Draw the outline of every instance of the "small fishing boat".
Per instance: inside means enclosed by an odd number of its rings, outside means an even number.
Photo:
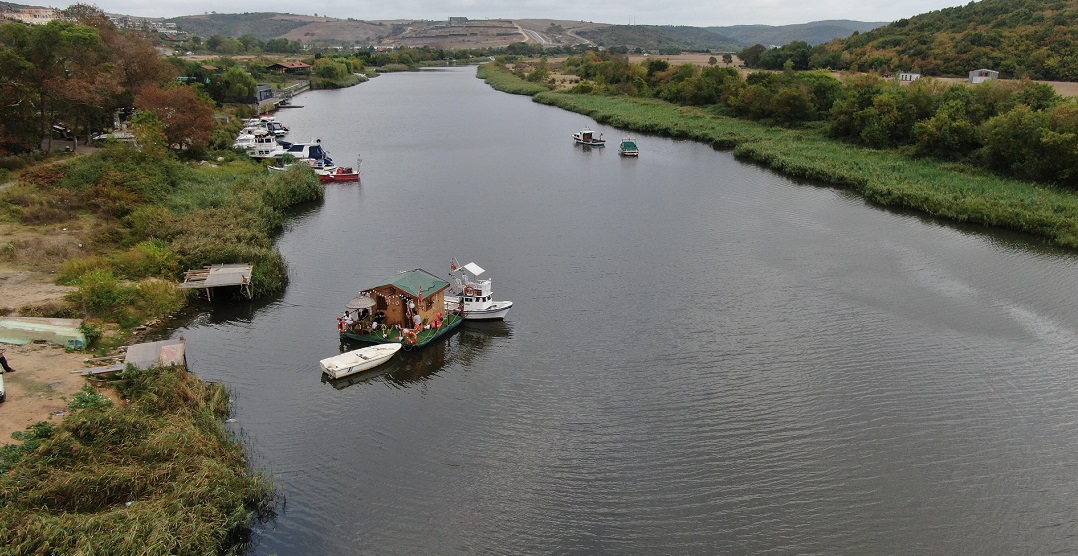
[[[621,142],[619,149],[619,154],[623,156],[634,157],[639,156],[639,150],[635,138],[631,137],[625,137]]]
[[[513,301],[492,301],[491,279],[478,279],[478,276],[486,271],[473,262],[460,266],[454,258],[451,262],[451,271],[450,275],[454,277],[455,286],[450,293],[446,294],[445,301],[447,310],[459,310],[465,320],[502,320],[513,305]]]
[[[584,129],[573,134],[573,138],[576,144],[588,146],[605,146],[605,139],[603,139],[601,133],[596,136],[595,132],[585,127]]]
[[[359,159],[354,170],[353,167],[335,166],[321,170],[316,169],[316,172],[319,176],[320,182],[325,183],[344,182],[359,181],[360,177],[359,166],[362,163]]]
[[[398,274],[395,278],[387,282],[361,291],[345,305],[345,312],[337,318],[337,327],[341,339],[380,344],[400,344],[406,347],[420,347],[448,334],[461,324],[463,318],[459,311],[446,310],[444,292],[450,284],[425,270],[417,269]]]
[[[379,344],[350,351],[331,357],[323,359],[319,362],[323,372],[331,378],[338,379],[373,368],[386,362],[404,346],[400,344]]]

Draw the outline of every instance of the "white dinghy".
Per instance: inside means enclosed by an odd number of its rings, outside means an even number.
[[[337,379],[376,367],[386,362],[403,347],[401,343],[388,343],[386,344],[379,344],[351,351],[321,360],[320,365],[324,373],[331,378]]]

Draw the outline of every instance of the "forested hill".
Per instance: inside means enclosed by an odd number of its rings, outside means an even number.
[[[827,20],[808,23],[776,26],[762,25],[743,25],[720,27],[707,27],[706,29],[735,40],[746,46],[757,44],[766,46],[775,45],[780,46],[795,41],[802,41],[810,45],[825,43],[837,38],[846,38],[857,32],[865,32],[886,25],[888,22],[866,22],[847,20]]]
[[[1027,77],[1041,80],[1078,81],[1078,0],[982,0],[962,6],[944,9],[897,21],[880,28],[825,45],[817,60],[828,60],[833,69],[912,71],[928,75],[965,76],[971,70],[985,68],[997,70],[1005,78]]]

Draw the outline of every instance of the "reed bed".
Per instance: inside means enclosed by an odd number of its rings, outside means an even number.
[[[221,385],[203,383],[180,366],[140,371],[128,368],[115,383],[128,404],[114,405],[98,394],[81,394],[71,403],[70,412],[57,427],[42,422],[23,435],[24,443],[0,449],[0,545],[7,554],[242,554],[249,548],[250,530],[253,521],[272,517],[274,509],[273,488],[267,477],[249,471],[240,443],[224,429],[222,421],[229,415],[228,394]]]

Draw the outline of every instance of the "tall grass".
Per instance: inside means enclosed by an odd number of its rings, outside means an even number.
[[[222,386],[206,384],[179,366],[141,371],[128,368],[116,383],[128,405],[109,404],[86,392],[76,397],[69,413],[57,427],[41,422],[21,437],[25,442],[0,449],[0,546],[9,554],[241,554],[247,551],[251,522],[273,516],[273,487],[267,478],[248,469],[240,443],[225,430],[222,422],[228,415],[228,393]]]

